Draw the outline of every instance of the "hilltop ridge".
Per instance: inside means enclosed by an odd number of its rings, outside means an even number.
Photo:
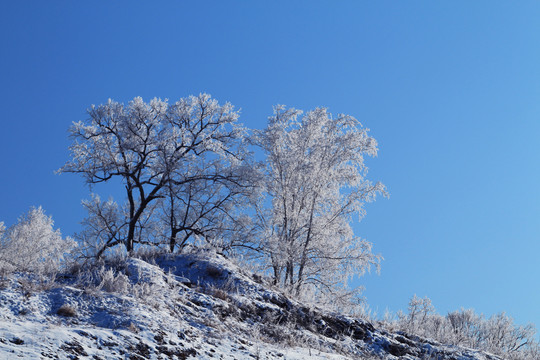
[[[401,332],[391,333],[363,319],[333,313],[312,305],[307,305],[291,298],[274,288],[261,276],[252,274],[220,255],[206,251],[198,251],[190,254],[174,255],[162,255],[146,260],[131,258],[115,262],[80,275],[63,275],[51,286],[37,286],[27,274],[18,273],[5,282],[0,292],[0,358],[51,359],[388,359],[501,360],[499,357],[475,350],[446,345]]]

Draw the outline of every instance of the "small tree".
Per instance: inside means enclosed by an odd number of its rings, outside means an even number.
[[[106,228],[113,232],[99,237],[102,247],[96,251],[99,256],[105,249],[122,242],[129,254],[134,250],[134,244],[149,240],[140,238],[146,231],[140,227],[146,225],[148,220],[153,219],[149,212],[156,210],[159,201],[184,199],[180,194],[187,185],[211,178],[215,178],[216,174],[199,173],[192,176],[184,176],[187,169],[200,158],[205,156],[227,159],[231,162],[241,161],[243,147],[236,146],[244,137],[244,131],[237,123],[238,114],[229,103],[221,105],[206,94],[181,99],[173,104],[155,98],[146,104],[139,96],[126,106],[111,100],[106,104],[92,107],[88,110],[90,117],[86,122],[74,123],[70,130],[75,143],[70,147],[71,159],[58,171],[82,174],[89,185],[106,182],[113,178],[120,178],[126,191],[127,205],[122,213],[125,217],[119,222]],[[85,206],[97,206],[89,211],[88,223],[103,222],[103,211],[109,212],[108,206],[100,208],[100,203],[93,201]],[[172,225],[178,224],[176,205],[171,205]],[[176,226],[171,226],[171,250],[175,248]],[[220,177],[221,181],[227,181],[226,177]],[[111,217],[107,217],[106,223],[110,223]]]
[[[0,243],[0,264],[3,271],[11,272],[14,271],[30,271],[42,275],[52,275],[60,269],[65,255],[74,249],[76,244],[70,237],[63,239],[59,230],[54,230],[52,217],[46,215],[42,207],[32,208],[28,213],[20,217],[18,223],[14,225],[4,232],[3,222],[0,227]]]
[[[266,162],[264,188],[271,202],[271,208],[263,206],[258,212],[262,231],[263,247],[268,257],[275,283],[300,293],[303,287],[309,285],[325,292],[333,292],[346,284],[348,278],[354,274],[362,274],[373,265],[377,266],[381,257],[371,254],[371,244],[355,236],[350,225],[353,215],[360,219],[365,215],[364,203],[373,201],[377,194],[386,194],[384,186],[380,183],[373,184],[365,178],[367,171],[363,156],[375,156],[377,152],[377,143],[355,118],[342,114],[334,118],[322,107],[309,112],[299,120],[300,111],[277,106],[267,128],[254,134],[253,142],[266,153]]]
[[[405,330],[411,333],[416,333],[421,330],[425,330],[429,327],[428,322],[434,319],[430,317],[434,312],[434,307],[432,306],[431,301],[428,297],[420,298],[415,294],[410,300],[408,306],[408,315],[400,314],[401,327]],[[438,323],[436,327],[440,327]]]
[[[122,210],[112,198],[105,202],[96,194],[92,194],[90,200],[83,200],[82,204],[89,215],[80,223],[83,225],[83,230],[75,235],[80,245],[79,248],[80,252],[79,257],[87,259],[100,258],[106,250],[122,242],[126,237],[128,226],[127,218]]]

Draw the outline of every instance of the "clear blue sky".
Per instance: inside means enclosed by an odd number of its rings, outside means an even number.
[[[52,174],[68,159],[67,129],[72,121],[86,119],[85,108],[111,98],[125,102],[137,96],[175,99],[204,91],[242,108],[242,121],[251,128],[263,128],[274,104],[280,103],[304,109],[327,105],[332,112],[352,114],[369,127],[380,145],[379,157],[369,161],[371,178],[386,183],[392,197],[367,206],[368,216],[356,228],[358,234],[374,243],[374,250],[385,257],[381,275],[361,278],[369,304],[380,311],[404,309],[411,295],[429,296],[441,314],[464,306],[489,315],[504,310],[520,323],[533,322],[540,328],[540,64],[540,3],[536,1],[369,1],[190,1],[152,2],[132,1],[3,1],[0,5],[0,99],[1,119],[0,142],[0,219],[10,225],[32,205],[42,205],[67,236],[78,230],[84,214],[79,201],[90,193],[79,176]]]

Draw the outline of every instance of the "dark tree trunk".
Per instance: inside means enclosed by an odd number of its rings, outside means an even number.
[[[177,235],[179,231],[178,229],[172,228],[171,231],[171,235],[169,241],[169,249],[170,253],[174,253],[174,251],[177,241]]]

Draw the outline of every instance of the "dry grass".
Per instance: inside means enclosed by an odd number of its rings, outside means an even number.
[[[61,316],[68,317],[76,317],[77,315],[77,309],[74,307],[68,304],[64,304],[57,310],[57,314]]]
[[[215,266],[209,265],[206,269],[207,274],[212,278],[218,278],[222,276],[223,272],[220,268]]]

